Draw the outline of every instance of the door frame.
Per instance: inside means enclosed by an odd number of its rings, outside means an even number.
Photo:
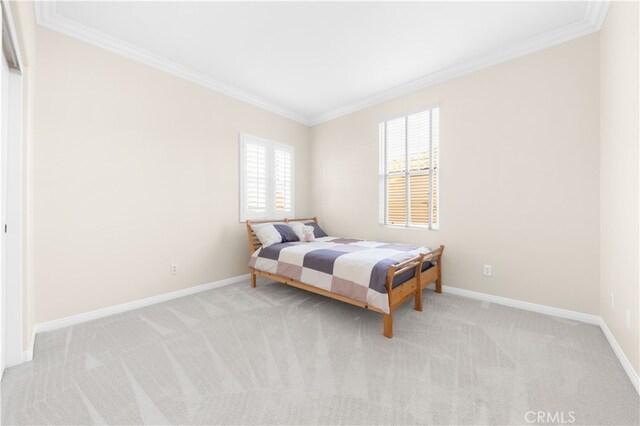
[[[0,214],[0,238],[2,242],[0,256],[0,326],[1,330],[0,353],[0,378],[6,368],[25,361],[23,354],[23,288],[22,265],[23,243],[22,239],[23,229],[23,145],[22,141],[23,127],[23,91],[22,72],[18,69],[8,68],[6,57],[1,53],[2,59],[0,66],[2,75],[0,86]],[[7,36],[15,58],[13,60],[17,68],[23,65],[10,4],[8,0],[1,0],[2,14],[0,21],[0,29],[3,37]]]
[[[5,217],[6,233],[3,225],[0,232],[4,237],[5,242],[2,247],[6,249],[3,258],[4,270],[1,278],[6,282],[6,303],[4,307],[5,317],[5,368],[22,363],[22,339],[23,329],[22,308],[23,304],[22,289],[22,164],[22,128],[21,124],[22,76],[18,71],[9,68],[7,82],[7,129],[2,131],[6,138],[6,150],[3,146],[3,152],[6,156],[6,162],[2,160],[2,165],[7,168],[2,171],[6,184],[2,185],[5,192],[2,196],[3,200],[6,204]]]

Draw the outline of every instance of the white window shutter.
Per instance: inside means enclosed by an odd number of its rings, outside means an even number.
[[[266,200],[267,184],[266,165],[267,155],[265,146],[252,143],[246,143],[245,146],[246,199],[246,210],[250,213],[265,213],[267,209]]]
[[[406,171],[407,164],[406,159],[406,117],[387,121],[385,134],[386,142],[386,157],[387,177],[386,181],[387,193],[387,210],[386,219],[388,224],[398,225],[402,225],[406,224],[407,218],[407,213],[406,196],[407,192]]]
[[[439,172],[440,168],[439,147],[439,108],[433,108],[431,118],[432,123],[431,152],[431,191],[432,195],[431,210],[431,225],[433,229],[439,229]]]
[[[436,107],[380,123],[380,152],[379,179],[380,209],[379,216],[381,224],[388,225],[426,227],[430,229],[438,229],[438,137],[437,130],[439,109]]]
[[[263,219],[276,219],[293,216],[294,196],[294,162],[293,147],[248,135],[240,134],[240,221]]]
[[[426,226],[430,224],[429,210],[430,202],[430,178],[429,173],[430,163],[430,111],[428,110],[407,116],[408,127],[407,138],[409,167],[410,177],[409,176],[410,208],[411,213],[409,220],[409,225]]]
[[[379,198],[379,208],[378,215],[380,224],[386,223],[386,155],[385,157],[386,147],[385,135],[386,129],[386,122],[379,123]]]
[[[292,212],[293,184],[292,155],[290,149],[274,147],[274,172],[275,180],[274,197],[275,213],[288,213]]]

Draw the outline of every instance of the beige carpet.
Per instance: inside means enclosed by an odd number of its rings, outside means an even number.
[[[382,316],[279,284],[266,283],[253,290],[246,284],[234,285],[37,336],[34,361],[7,370],[2,381],[2,424],[483,424],[526,424],[542,412],[547,423],[575,420],[574,424],[639,424],[639,398],[598,327],[426,290],[424,313],[415,312],[409,302],[395,314],[395,336],[391,341],[382,336]]]

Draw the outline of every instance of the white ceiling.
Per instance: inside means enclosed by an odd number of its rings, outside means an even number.
[[[37,23],[152,65],[307,124],[321,122],[419,88],[598,30],[606,14],[608,3],[586,2],[344,2],[69,2],[58,1],[51,3],[42,2],[36,5]]]

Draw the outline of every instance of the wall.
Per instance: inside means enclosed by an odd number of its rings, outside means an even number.
[[[248,252],[244,225],[238,221],[238,133],[242,132],[294,145],[296,161],[296,214],[309,215],[308,143],[309,129],[305,126],[197,85],[41,27],[35,29],[36,54],[33,107],[32,187],[33,197],[33,244],[34,320],[36,324],[55,319],[247,273]],[[179,274],[170,276],[170,264],[178,264]],[[30,3],[22,12],[34,14]]]
[[[598,34],[575,40],[401,97],[316,126],[312,128],[312,179],[313,209],[332,234],[446,247],[443,284],[591,314],[598,314],[599,258],[599,93]],[[384,119],[436,103],[440,104],[440,142],[441,166],[440,231],[386,228],[378,225],[378,123]],[[482,276],[482,264],[492,264],[494,277]]]
[[[637,2],[613,2],[600,35],[601,109],[601,267],[600,314],[630,361],[636,373],[640,372],[639,306],[640,294],[640,278],[638,269],[639,249],[639,155],[640,127],[639,89],[639,10]],[[632,312],[631,330],[625,327],[625,312],[628,308]],[[615,308],[611,309],[610,294],[615,296]]]

